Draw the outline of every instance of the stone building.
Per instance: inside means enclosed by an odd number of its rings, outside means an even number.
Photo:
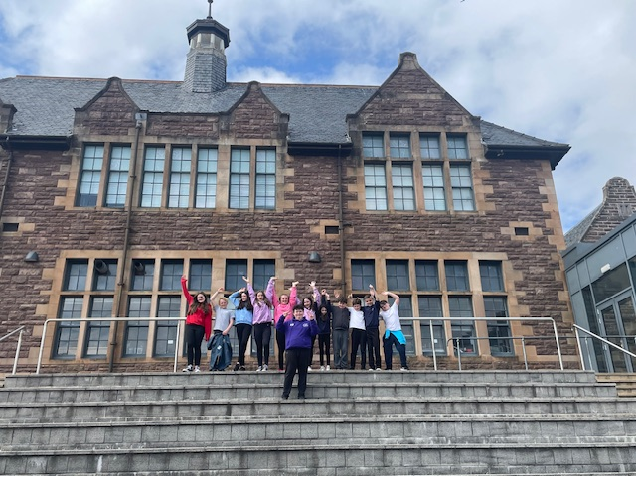
[[[635,373],[635,359],[618,348],[635,353],[636,320],[635,315],[635,260],[636,252],[635,205],[636,201],[635,190],[625,178],[614,177],[604,185],[602,203],[564,235],[567,249],[562,253],[573,310],[575,323],[594,334],[581,333],[580,338],[584,368],[603,373]],[[609,345],[598,338],[605,339],[616,346]]]
[[[168,369],[176,352],[183,357],[175,320],[148,321],[148,317],[181,317],[186,312],[178,281],[186,274],[192,290],[238,290],[246,273],[259,289],[275,274],[279,294],[298,279],[303,294],[312,279],[323,289],[362,296],[370,285],[399,294],[401,317],[440,317],[435,322],[404,320],[408,352],[413,366],[432,367],[432,342],[438,367],[457,369],[456,346],[461,350],[463,368],[524,368],[560,367],[553,326],[550,321],[510,320],[506,317],[550,317],[560,335],[571,334],[572,317],[559,252],[564,245],[552,172],[570,147],[520,133],[473,116],[422,69],[413,53],[401,53],[397,67],[381,86],[236,83],[227,81],[225,49],[231,44],[228,29],[210,17],[193,22],[186,31],[190,47],[183,81],[130,80],[19,76],[0,80],[0,221],[0,337],[25,325],[19,369],[34,369],[41,353],[43,370]],[[580,366],[574,341],[562,339],[560,351],[566,368]],[[15,341],[0,342],[2,369],[12,366]],[[111,322],[111,317],[140,318]],[[94,321],[70,321],[90,316]]]

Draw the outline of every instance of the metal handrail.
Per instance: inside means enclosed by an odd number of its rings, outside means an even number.
[[[79,322],[102,321],[177,321],[176,330],[174,364],[174,373],[177,370],[178,354],[180,338],[180,322],[186,320],[186,317],[92,317],[90,318],[49,318],[44,323],[36,371],[36,375],[40,373],[43,352],[47,329],[49,322]]]
[[[460,371],[462,370],[461,365],[461,358],[460,354],[464,352],[460,348],[459,340],[505,340],[509,339],[514,340],[522,340],[522,347],[525,365],[525,369],[528,370],[528,360],[526,350],[526,340],[537,339],[553,339],[552,337],[544,336],[507,336],[503,337],[499,336],[495,337],[487,337],[470,336],[466,337],[453,337],[447,339],[447,347],[450,341],[455,341],[455,345],[454,349],[458,351],[458,367]]]
[[[14,364],[12,370],[12,374],[15,375],[17,370],[17,365],[19,357],[19,353],[21,349],[23,331],[26,325],[24,325],[8,333],[2,337],[0,337],[0,342],[8,338],[18,332],[19,332],[18,340],[14,360]]]
[[[432,353],[434,361],[434,369],[437,370],[436,354],[435,352],[432,321],[516,321],[548,321],[552,322],[555,338],[560,369],[560,371],[564,369],[556,322],[554,318],[550,317],[401,317],[400,321],[429,321],[431,346],[432,346]],[[495,339],[490,337],[489,337],[483,339]]]
[[[637,359],[637,355],[617,345],[594,333],[576,324],[573,324],[572,327],[575,333],[576,339],[579,345],[580,339],[578,330],[586,333],[592,337],[599,340],[604,343],[617,349],[622,352],[631,356]],[[589,369],[593,369],[591,358],[588,348],[588,337],[583,337],[586,347],[587,354],[589,363]],[[582,369],[586,369],[583,355],[581,347],[578,346],[582,368]],[[622,335],[618,337],[630,337],[634,338],[637,343],[637,338],[630,336]]]

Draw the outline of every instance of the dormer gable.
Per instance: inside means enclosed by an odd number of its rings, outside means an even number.
[[[221,118],[221,129],[227,131],[235,138],[284,140],[287,133],[289,115],[281,112],[266,95],[257,81],[251,81],[247,86],[246,90],[237,101]]]
[[[76,114],[74,128],[75,134],[128,135],[130,129],[135,127],[135,115],[140,109],[126,92],[119,77],[111,77],[107,81],[105,86],[90,100],[83,107],[75,108]]]
[[[400,55],[398,67],[354,115],[349,115],[351,119],[357,118],[361,123],[367,126],[389,126],[393,125],[408,126],[430,126],[451,128],[466,126],[471,123],[479,127],[478,118],[472,115],[446,91],[427,73],[420,67],[415,54],[407,52]]]

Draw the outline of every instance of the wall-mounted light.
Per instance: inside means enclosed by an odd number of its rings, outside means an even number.
[[[610,264],[604,264],[606,265],[602,266],[600,270],[602,274],[603,274],[611,270],[611,268]]]
[[[97,259],[94,263],[94,268],[97,274],[102,275],[104,275],[108,273],[108,265],[102,260]]]
[[[32,251],[28,252],[24,259],[25,262],[39,262],[39,256],[37,252],[35,251]]]
[[[321,261],[321,257],[317,251],[310,251],[309,254],[308,261],[311,263],[320,263]]]

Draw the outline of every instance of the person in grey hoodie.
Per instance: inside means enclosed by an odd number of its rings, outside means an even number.
[[[335,369],[349,369],[348,364],[349,329],[350,315],[350,311],[347,306],[347,299],[335,293],[335,297],[337,301],[337,306],[331,305],[332,321],[332,335],[334,351],[334,363]]]

